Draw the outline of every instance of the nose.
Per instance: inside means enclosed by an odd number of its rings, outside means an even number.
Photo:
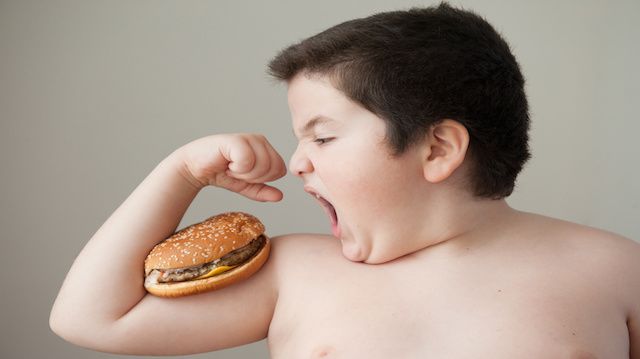
[[[306,173],[309,173],[313,171],[313,166],[311,162],[304,152],[301,149],[299,145],[294,152],[291,157],[289,162],[289,166],[290,172],[294,175],[301,177]]]

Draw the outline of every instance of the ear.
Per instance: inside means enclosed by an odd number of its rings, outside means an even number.
[[[431,127],[425,140],[425,152],[423,155],[423,173],[426,180],[433,183],[437,183],[442,181],[449,177],[463,163],[469,144],[469,135],[466,127],[454,120],[446,119]]]

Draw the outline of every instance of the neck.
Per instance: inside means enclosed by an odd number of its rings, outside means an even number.
[[[454,195],[448,194],[436,198],[432,195],[422,203],[429,203],[429,205],[417,212],[412,217],[417,219],[412,223],[406,223],[412,228],[417,229],[403,235],[395,241],[386,241],[391,245],[378,247],[378,251],[374,250],[371,254],[370,260],[364,261],[368,263],[383,263],[406,255],[428,251],[436,247],[462,248],[470,245],[474,239],[478,240],[483,232],[497,228],[501,225],[508,222],[517,211],[511,208],[504,199],[496,200],[474,198],[467,194],[458,194]]]
[[[445,245],[453,247],[463,247],[469,244],[468,242],[481,237],[481,233],[497,228],[509,220],[516,211],[510,207],[504,199],[497,200],[483,199],[472,199],[457,206],[453,205],[441,211],[437,212],[430,222],[434,226],[430,228],[426,226],[424,228],[424,234],[422,243],[417,244],[423,248],[427,248],[436,245]],[[439,226],[434,224],[439,222]]]

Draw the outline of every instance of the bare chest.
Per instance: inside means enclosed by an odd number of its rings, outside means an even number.
[[[590,279],[581,277],[585,273],[563,272],[534,265],[514,266],[506,262],[500,270],[485,269],[480,271],[470,266],[371,268],[360,266],[337,268],[302,275],[283,291],[269,334],[269,346],[274,358],[476,358],[481,357],[504,358],[628,358],[627,328],[624,319],[595,285],[590,285]]]

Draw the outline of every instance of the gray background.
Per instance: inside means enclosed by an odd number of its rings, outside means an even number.
[[[0,358],[106,358],[114,356],[71,346],[50,332],[47,319],[55,296],[71,264],[88,239],[155,166],[173,150],[194,139],[218,132],[263,132],[287,161],[296,143],[290,129],[285,87],[271,82],[265,73],[267,61],[282,47],[348,19],[431,2],[407,1],[348,1],[326,0],[309,2],[185,1],[0,1],[0,192],[2,237],[0,257],[1,301]],[[640,194],[637,140],[640,126],[634,110],[640,101],[639,1],[484,1],[451,1],[483,14],[509,40],[525,74],[533,122],[531,144],[534,156],[520,177],[517,190],[508,201],[514,207],[610,230],[640,240]],[[246,210],[261,217],[270,235],[297,232],[329,232],[328,220],[320,208],[302,189],[300,180],[289,176],[273,183],[286,193],[283,201],[275,204],[255,203],[243,197],[214,188],[203,189],[186,214],[180,226],[196,222],[211,214],[228,210]],[[192,356],[200,358],[268,358],[266,340],[245,347]]]

